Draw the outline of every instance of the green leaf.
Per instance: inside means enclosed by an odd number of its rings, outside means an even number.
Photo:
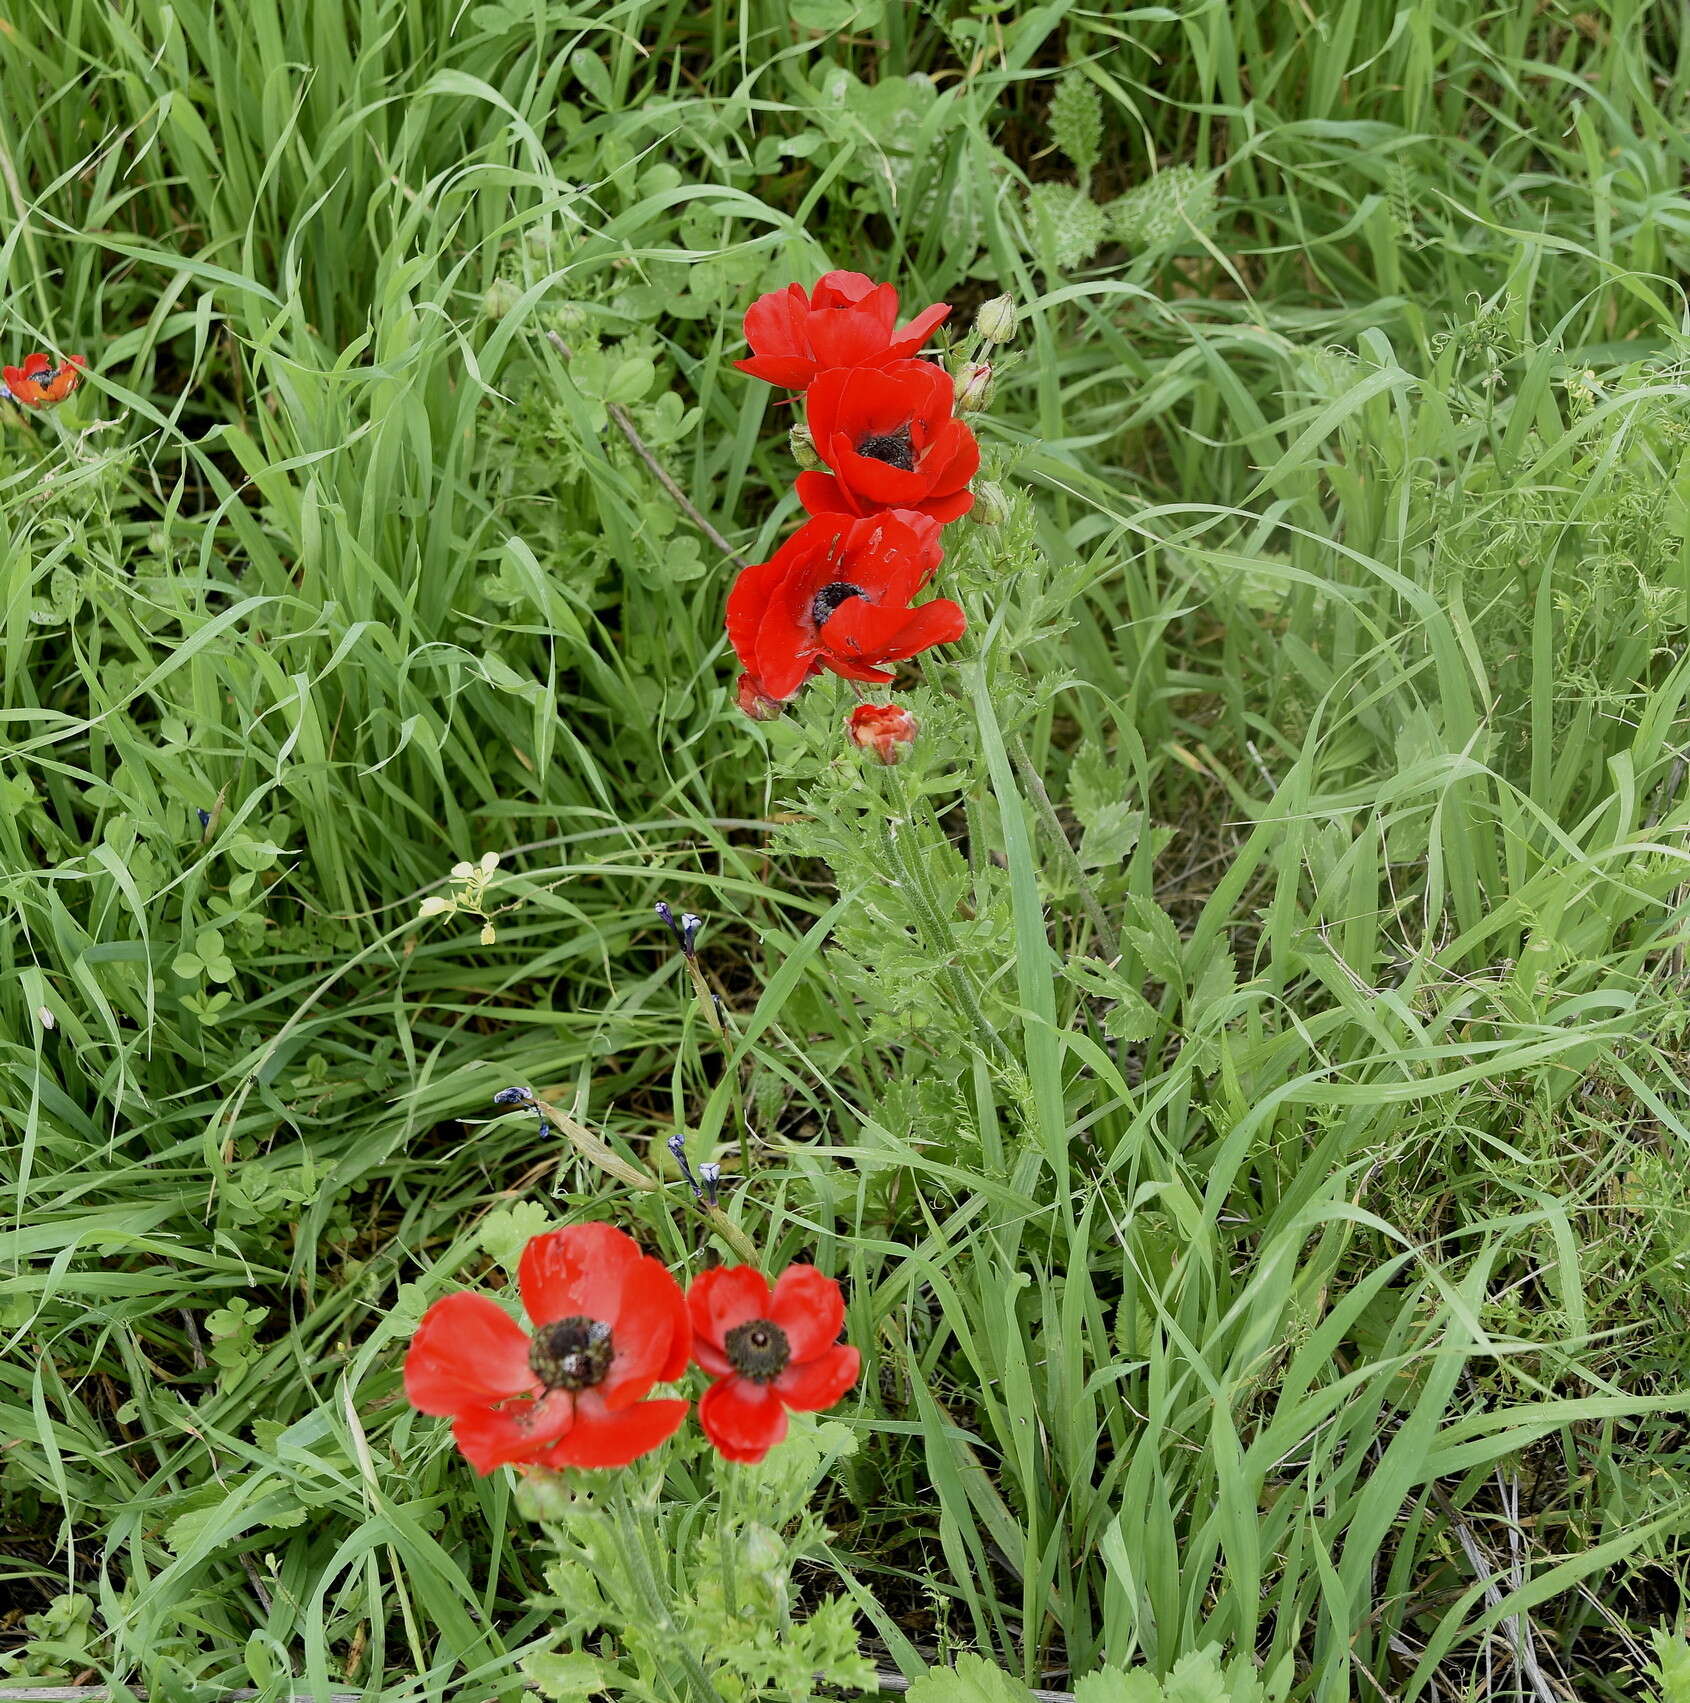
[[[1223,1669],[1218,1645],[1210,1645],[1181,1657],[1163,1683],[1143,1668],[1127,1672],[1109,1665],[1081,1679],[1075,1686],[1075,1703],[1262,1703],[1263,1689],[1252,1662],[1244,1657]]]
[[[490,1212],[480,1226],[479,1240],[482,1250],[504,1270],[514,1272],[521,1253],[528,1241],[551,1226],[554,1215],[544,1204],[520,1200],[511,1206]]]
[[[570,55],[570,67],[583,87],[599,105],[607,109],[615,105],[614,91],[608,71],[603,60],[589,49],[581,46]]]
[[[608,1689],[606,1664],[597,1657],[583,1652],[537,1652],[523,1658],[520,1665],[532,1684],[547,1697],[561,1700],[585,1697]]]
[[[1052,141],[1071,160],[1081,180],[1088,180],[1101,154],[1103,118],[1101,104],[1096,88],[1083,72],[1071,69],[1061,77],[1049,105],[1049,127]]]
[[[789,0],[788,13],[794,23],[804,29],[834,35],[849,28],[871,29],[879,25],[884,11],[879,0]]]
[[[959,1657],[953,1669],[933,1669],[911,1685],[908,1695],[910,1703],[1028,1703],[1031,1694],[1021,1682],[980,1656],[970,1654]],[[1110,1699],[1098,1698],[1091,1703],[1111,1703]]]
[[[1658,1688],[1658,1703],[1690,1703],[1690,1642],[1658,1628],[1651,1635],[1655,1662],[1648,1676]]]

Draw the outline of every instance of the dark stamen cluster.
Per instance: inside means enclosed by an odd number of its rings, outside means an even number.
[[[831,582],[816,593],[812,601],[811,620],[817,628],[821,627],[842,603],[851,598],[863,595],[862,587],[846,582]]]
[[[877,460],[905,472],[915,472],[916,462],[910,426],[906,423],[892,432],[867,436],[860,440],[856,446],[857,453],[864,457]]]
[[[757,1318],[726,1332],[724,1346],[729,1362],[737,1373],[757,1383],[769,1383],[783,1372],[791,1360],[790,1344],[784,1332],[774,1321]]]
[[[607,1376],[615,1350],[609,1324],[577,1315],[543,1326],[535,1333],[530,1354],[530,1368],[548,1389],[577,1391],[595,1386]]]

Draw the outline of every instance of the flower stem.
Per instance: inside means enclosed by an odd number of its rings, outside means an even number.
[[[676,506],[726,557],[740,567],[747,566],[747,558],[739,554],[726,539],[698,509],[645,443],[627,410],[615,402],[606,402],[606,412]],[[547,339],[566,359],[572,359],[573,350],[556,332],[546,332]]]
[[[986,1043],[988,1052],[1000,1063],[1010,1061],[1009,1049],[986,1016],[970,979],[955,960],[957,947],[917,868],[906,856],[892,820],[882,824],[883,839],[901,888],[909,894],[916,912],[918,926],[928,940],[929,947],[939,955],[943,973],[956,998]]]
[[[1103,910],[1051,801],[1042,779],[1033,765],[1020,732],[1013,731],[1008,734],[1006,742],[1012,762],[1035,807],[1035,811],[1053,843],[1069,877],[1074,883],[1107,961],[1114,962],[1122,956],[1119,937]]]
[[[620,1477],[611,1495],[612,1519],[624,1565],[650,1622],[662,1629],[667,1646],[678,1658],[696,1703],[721,1703],[721,1699],[685,1633],[677,1623],[652,1568],[643,1538],[631,1514],[627,1494]]]

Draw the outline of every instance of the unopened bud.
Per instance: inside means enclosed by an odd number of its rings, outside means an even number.
[[[976,524],[992,527],[1001,526],[1009,516],[1008,500],[1001,486],[991,481],[980,481],[972,487],[974,500],[967,517]]]
[[[882,764],[893,766],[902,762],[912,751],[919,729],[919,721],[903,706],[860,704],[852,711],[846,722],[847,737],[859,748],[872,753]]]
[[[969,363],[954,375],[954,411],[960,415],[984,410],[989,405],[995,386],[994,370],[989,363]]]
[[[501,320],[515,308],[522,295],[521,287],[513,280],[501,277],[494,280],[485,293],[482,306],[485,318],[496,321]]]
[[[748,1571],[755,1575],[772,1576],[780,1570],[785,1560],[786,1550],[778,1535],[767,1526],[749,1521],[741,1533],[739,1547],[739,1560]]]
[[[784,705],[766,693],[749,673],[741,673],[736,686],[736,699],[739,709],[753,721],[764,722],[776,719],[783,711]]]
[[[974,323],[975,332],[990,343],[1006,343],[1014,337],[1018,316],[1014,297],[1006,293],[988,300],[978,311]]]
[[[813,437],[807,426],[801,423],[792,425],[789,431],[789,445],[792,456],[802,469],[814,471],[823,469],[826,465],[816,449]]]

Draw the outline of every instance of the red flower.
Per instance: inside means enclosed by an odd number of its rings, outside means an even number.
[[[928,307],[901,332],[895,331],[899,292],[890,284],[877,285],[860,273],[837,271],[823,275],[810,295],[798,284],[759,297],[745,314],[744,331],[754,356],[734,363],[741,370],[770,383],[802,390],[822,371],[834,367],[877,367],[915,354],[950,310],[946,303]]]
[[[33,408],[62,401],[77,388],[86,362],[82,356],[69,356],[57,367],[46,353],[34,352],[26,357],[21,367],[6,366],[0,369],[0,374],[12,399],[26,407]]]
[[[901,706],[863,704],[854,707],[847,719],[846,728],[850,740],[860,748],[872,752],[882,764],[892,766],[902,762],[911,752],[919,730],[919,722],[911,712]]]
[[[927,361],[903,360],[881,368],[838,368],[822,373],[806,392],[807,423],[818,454],[832,471],[799,473],[795,489],[810,514],[839,513],[865,515],[884,508],[917,509],[943,524],[965,514],[973,500],[966,487],[979,468],[979,450],[971,430],[953,414],[954,382],[942,367]]]
[[[787,1410],[818,1411],[834,1404],[856,1380],[860,1363],[858,1349],[836,1342],[844,1321],[844,1301],[838,1284],[807,1264],[789,1266],[772,1290],[759,1272],[746,1266],[706,1270],[689,1286],[687,1301],[694,1332],[693,1353],[699,1365],[713,1381],[699,1403],[699,1421],[717,1450],[730,1461],[759,1462],[787,1433]]]
[[[452,1417],[455,1442],[473,1467],[484,1476],[502,1464],[590,1467],[620,1467],[656,1447],[678,1428],[688,1408],[683,1400],[643,1400],[653,1386],[681,1378],[691,1353],[690,1326],[682,1291],[660,1262],[641,1253],[631,1236],[603,1223],[582,1223],[534,1237],[522,1253],[518,1276],[523,1303],[535,1327],[532,1338],[491,1297],[469,1293],[450,1294],[427,1309],[406,1356],[404,1378],[407,1397],[423,1413]]]
[[[967,621],[956,603],[939,599],[912,610],[909,602],[929,581],[941,561],[938,524],[918,512],[890,511],[860,519],[830,513],[808,521],[767,561],[745,568],[735,583],[727,601],[727,631],[748,678],[738,688],[742,707],[762,699],[789,700],[810,676],[825,669],[850,679],[883,684],[894,677],[882,666],[962,636]]]

